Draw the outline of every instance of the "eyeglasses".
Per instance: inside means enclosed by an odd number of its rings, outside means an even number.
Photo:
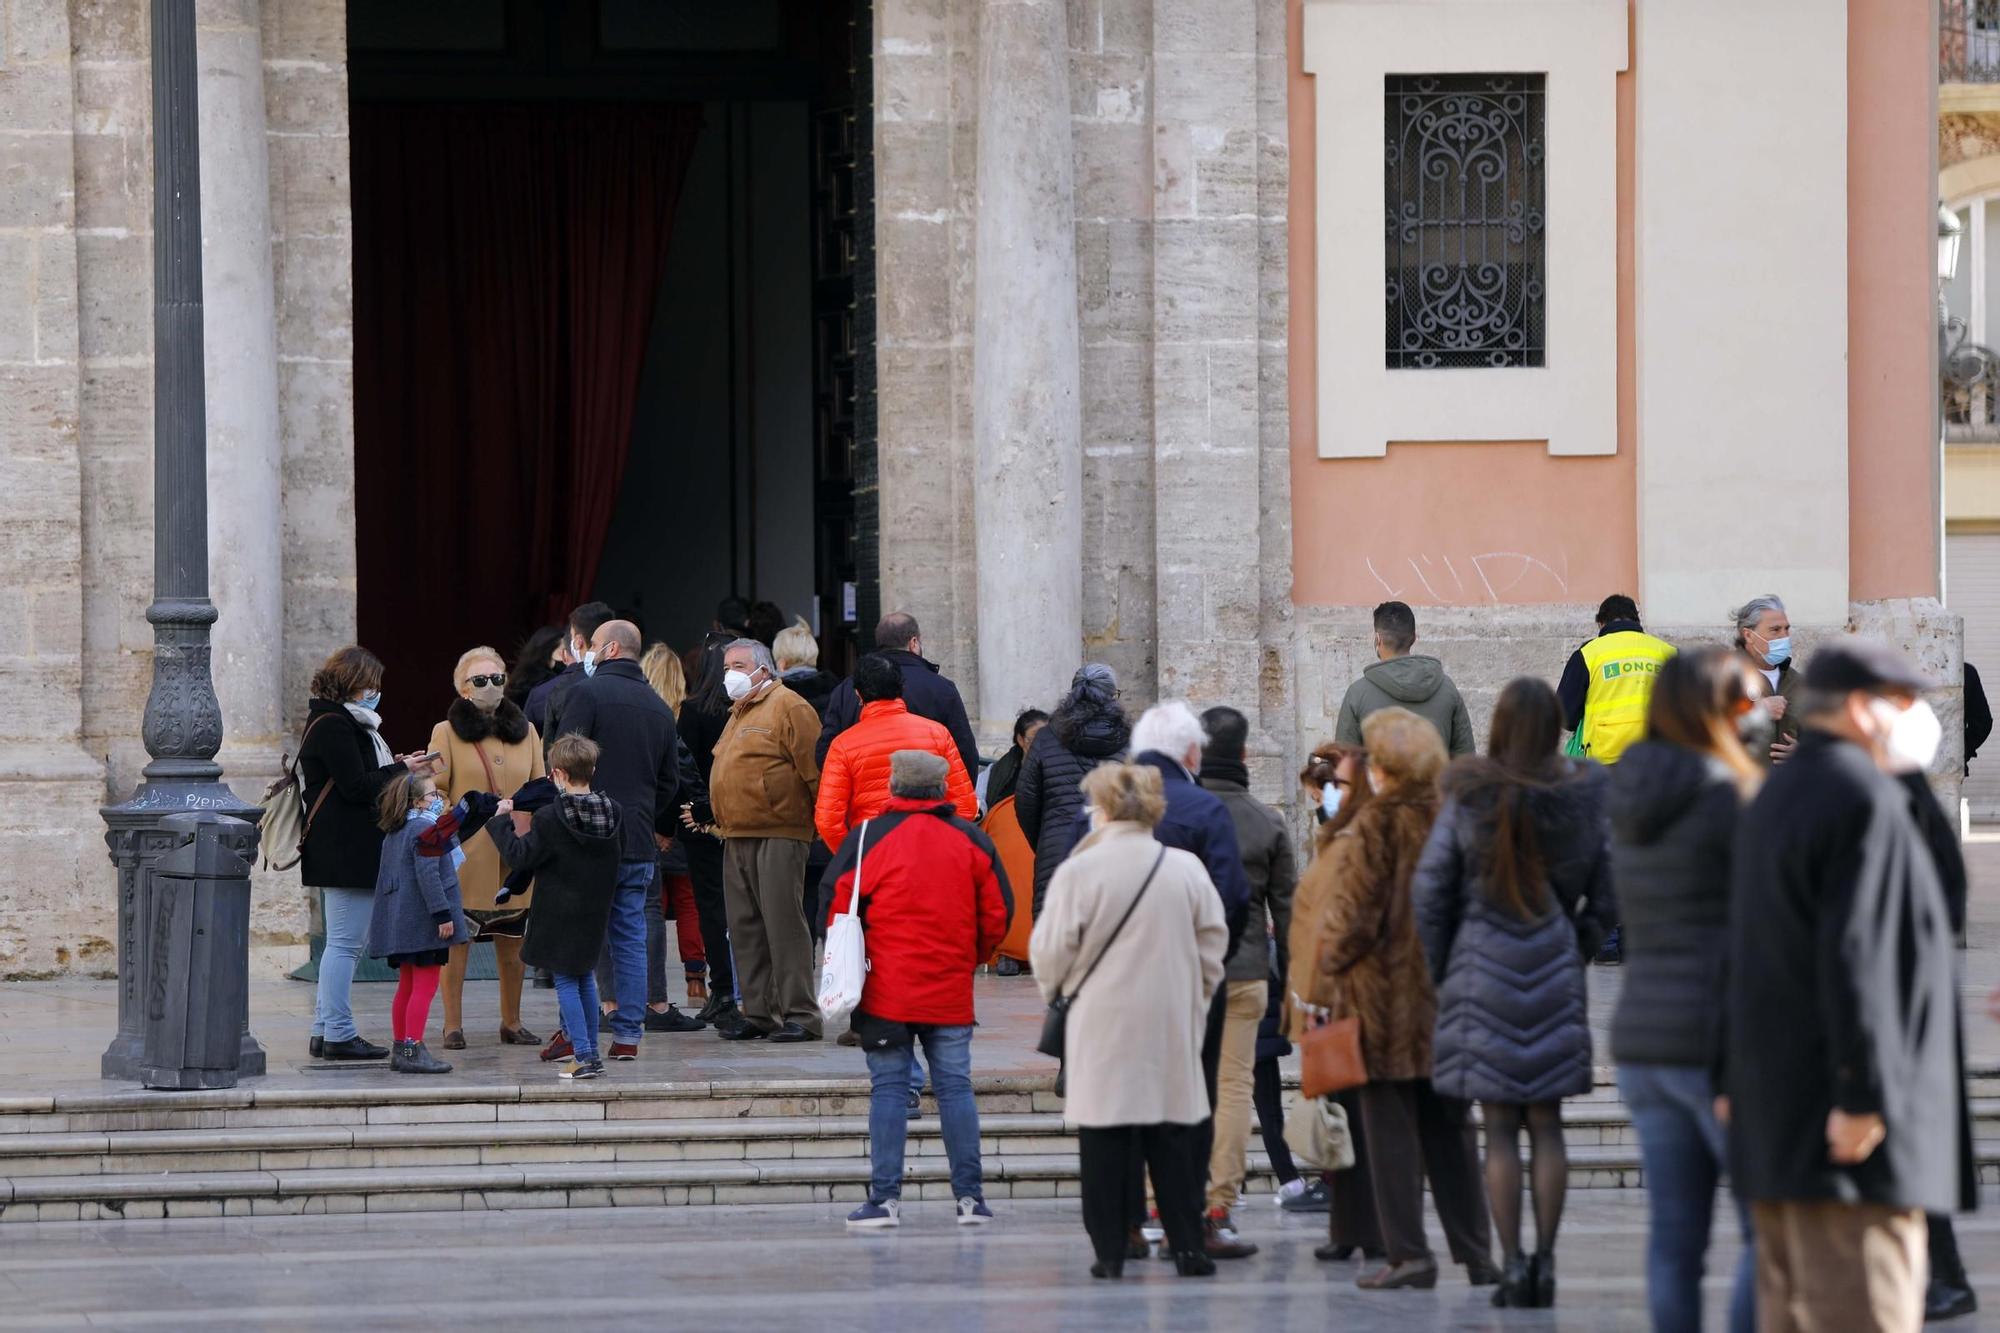
[[[468,681],[474,688],[484,688],[490,684],[497,687],[505,685],[507,678],[506,673],[493,673],[491,674],[478,674],[468,677]]]

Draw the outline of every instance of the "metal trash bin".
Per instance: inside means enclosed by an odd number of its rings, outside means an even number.
[[[247,955],[252,864],[226,847],[222,837],[242,837],[245,821],[209,812],[186,812],[168,816],[160,823],[179,843],[160,855],[149,886],[151,901],[142,918],[147,921],[143,1046],[140,1077],[145,1087],[159,1089],[209,1089],[234,1087],[238,1081],[247,1015]]]

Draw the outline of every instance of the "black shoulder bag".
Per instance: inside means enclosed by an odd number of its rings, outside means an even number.
[[[1038,1052],[1062,1060],[1065,1054],[1066,1019],[1074,1000],[1116,940],[1152,882],[1164,858],[1166,848],[1162,848],[1136,894],[1075,989],[1064,994],[1059,985],[1057,997],[1049,1003],[1037,1048]]]

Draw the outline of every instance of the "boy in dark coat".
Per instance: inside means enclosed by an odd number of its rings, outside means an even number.
[[[1772,775],[1748,810],[1734,853],[1727,1010],[1721,1086],[1729,1098],[1732,1180],[1752,1209],[1757,1251],[1759,1315],[1768,1326],[1917,1330],[1923,1319],[1924,1215],[1969,1204],[1961,1129],[1964,1113],[1951,920],[1945,887],[1905,791],[1890,773],[1930,765],[1941,729],[1919,694],[1930,685],[1895,651],[1858,640],[1819,653],[1808,666],[1799,749]]]
[[[554,973],[563,1027],[573,1046],[573,1057],[558,1073],[564,1079],[597,1078],[605,1071],[598,1045],[601,1021],[595,968],[607,927],[618,882],[621,853],[622,814],[613,799],[590,788],[598,766],[599,746],[588,738],[572,733],[557,738],[548,749],[549,776],[561,795],[536,811],[525,835],[514,832],[511,800],[501,801],[487,828],[503,860],[514,872],[533,874],[537,890],[529,914],[523,956],[525,963]]]

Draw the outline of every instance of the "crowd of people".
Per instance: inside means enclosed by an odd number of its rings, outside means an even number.
[[[1682,650],[1646,632],[1632,598],[1612,596],[1553,687],[1525,676],[1499,691],[1481,750],[1467,706],[1439,660],[1416,654],[1415,612],[1395,601],[1374,612],[1374,655],[1299,778],[1314,825],[1302,871],[1284,813],[1252,794],[1250,722],[1240,710],[1163,700],[1130,719],[1111,668],[1085,663],[1063,698],[1020,714],[1008,752],[984,774],[962,698],[924,653],[916,619],[894,612],[846,679],[820,669],[811,631],[770,607],[724,602],[711,635],[683,659],[598,602],[530,640],[511,668],[490,647],[468,649],[453,671],[459,697],[422,751],[394,754],[380,734],[381,663],[360,646],[341,649],[317,672],[301,752],[305,883],[323,892],[326,933],[311,1054],[432,1075],[449,1070],[423,1043],[433,996],[445,992],[444,1048],[466,1046],[462,991],[469,942],[492,939],[500,975],[499,1042],[541,1043],[519,1020],[526,968],[544,969],[558,993],[562,1026],[540,1051],[569,1080],[636,1058],[645,1033],[713,1030],[725,1041],[815,1042],[829,1035],[818,1003],[816,942],[843,912],[864,925],[869,970],[843,1042],[861,1048],[872,1081],[870,1198],[846,1220],[857,1230],[899,1225],[905,1137],[927,1079],[936,1099],[961,1225],[987,1223],[972,1084],[973,978],[1020,925],[1033,930],[994,970],[1032,976],[1050,1007],[1095,1276],[1111,1280],[1158,1245],[1184,1277],[1257,1254],[1235,1227],[1253,1120],[1267,1145],[1286,1210],[1328,1215],[1322,1261],[1353,1261],[1365,1290],[1427,1289],[1441,1280],[1423,1220],[1426,1182],[1453,1261],[1501,1307],[1552,1306],[1568,1167],[1561,1104],[1594,1086],[1587,963],[1626,967],[1609,1050],[1638,1133],[1651,1214],[1646,1285],[1656,1329],[1696,1329],[1717,1183],[1730,1181],[1744,1245],[1730,1304],[1730,1329],[1908,1328],[1974,1308],[1948,1218],[1974,1202],[1953,945],[1965,919],[1966,878],[1954,828],[1925,783],[1941,739],[1924,678],[1887,647],[1847,638],[1796,664],[1783,601],[1759,596],[1732,614],[1734,641]],[[1306,1111],[1345,1131],[1342,1161],[1298,1164],[1288,1150],[1278,1062],[1295,1045],[1305,1055]],[[399,969],[388,1051],[357,1032],[348,991],[362,951]],[[980,818],[1005,807],[1034,866],[1016,885]],[[667,997],[667,920],[676,927],[691,1014]]]

